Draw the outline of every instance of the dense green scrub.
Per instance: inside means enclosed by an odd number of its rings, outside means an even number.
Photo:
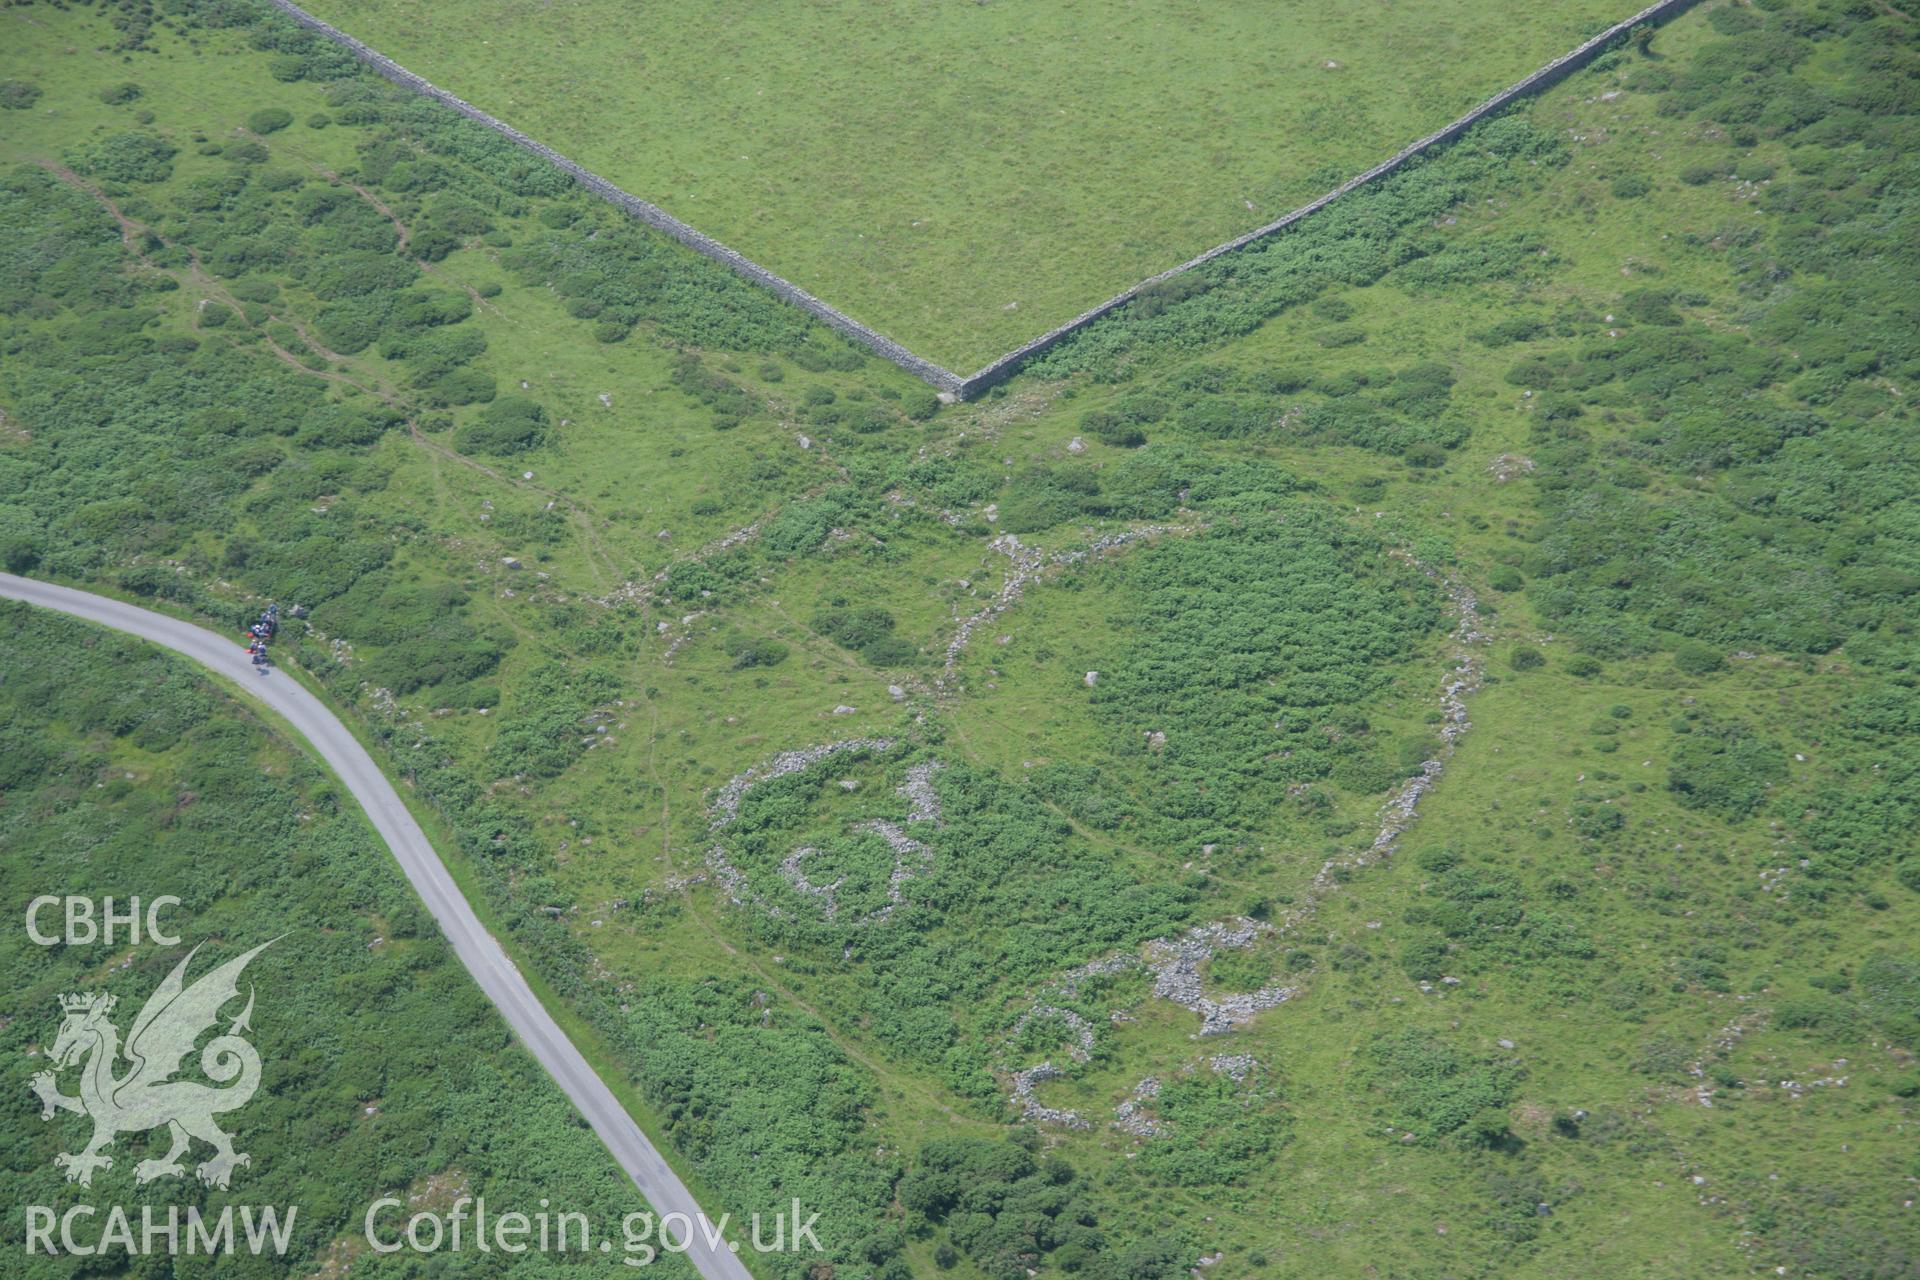
[[[449,116],[364,79],[312,40],[240,9],[104,10],[8,9],[5,159],[0,545],[12,565],[158,598],[224,624],[272,597],[310,609],[278,647],[361,725],[443,831],[445,853],[717,1208],[743,1213],[798,1195],[815,1209],[837,1274],[1174,1276],[1219,1249],[1218,1276],[1654,1274],[1716,1274],[1765,1265],[1836,1278],[1910,1271],[1915,850],[1912,625],[1906,483],[1904,181],[1912,34],[1896,14],[1797,3],[1708,6],[1386,185],[1110,318],[1000,393],[952,408],[711,267],[567,193]],[[1297,994],[1217,1040],[1137,968],[1060,989],[1065,976],[1197,923],[1303,919],[1195,970],[1213,996],[1285,985]],[[1387,795],[1437,754],[1442,685],[1470,652],[1481,679],[1466,734],[1393,859],[1361,868]],[[751,894],[715,879],[711,804],[724,781],[802,746],[869,736],[901,743],[753,787],[723,841]],[[1047,1058],[1036,1101],[1086,1116],[1087,1129],[1018,1122],[1010,1074]],[[907,770],[937,759],[938,819],[910,820]],[[1446,640],[1461,589],[1476,593],[1484,646]],[[1108,1123],[1129,1099],[1159,1127],[1146,1137]],[[879,820],[926,848],[902,865]],[[1254,1058],[1238,1081],[1213,1055]]]
[[[390,573],[412,535],[379,513],[395,462],[382,440],[407,427],[444,432],[454,424],[433,411],[460,406],[458,444],[490,456],[531,447],[555,418],[531,397],[496,394],[494,378],[473,368],[488,341],[469,321],[483,294],[436,283],[417,221],[404,247],[380,196],[325,181],[310,164],[268,168],[271,142],[199,143],[200,176],[165,190],[174,145],[138,128],[64,156],[93,191],[39,167],[16,168],[5,182],[13,334],[9,418],[34,425],[9,453],[8,568],[75,575],[184,548],[194,566],[302,605],[333,637],[383,653],[375,678],[402,696],[430,688],[443,702],[490,707],[501,700],[498,666],[518,640],[509,628],[478,626],[466,616],[469,595],[441,579],[411,582]],[[741,990],[732,1006],[703,985],[657,988],[616,1034],[688,1153],[701,1164],[756,1169],[753,1184],[728,1184],[728,1203],[771,1207],[793,1192],[826,1214],[823,1236],[838,1253],[886,1197],[887,1164],[823,1162],[857,1138],[863,1085],[826,1086],[839,1068],[817,1033],[765,1027]],[[488,135],[448,140],[464,126],[374,82],[351,81],[326,98],[344,127],[380,128],[352,147],[358,177],[401,201],[417,180],[433,191],[432,208],[400,205],[471,242],[497,232],[495,219],[529,213],[519,197],[551,190],[550,173],[506,167]],[[619,688],[605,670],[546,662],[523,671],[488,757],[503,772],[538,778],[559,774],[582,753],[578,718]],[[729,334],[741,339],[757,316],[800,358],[819,334],[795,331],[790,313],[688,254],[672,263],[694,290],[731,299]],[[499,814],[468,803],[471,788],[435,792],[501,878],[519,872]],[[757,1162],[768,1141],[759,1124],[770,1088],[834,1122],[795,1130],[787,1164]],[[153,564],[119,574],[120,586],[230,615],[188,579]],[[698,1035],[726,1007],[759,1047],[744,1054]],[[538,875],[519,883],[529,918],[552,899]],[[536,544],[564,520],[536,507],[523,521]],[[431,145],[442,159],[405,176],[402,158]],[[112,211],[147,220],[124,247]],[[619,635],[599,630],[591,646],[604,651]],[[750,1074],[731,1080],[697,1061]],[[820,347],[841,364],[843,347]]]
[[[1147,843],[1173,847],[1197,828],[1214,834],[1259,832],[1286,803],[1307,804],[1305,787],[1330,777],[1354,792],[1377,795],[1428,758],[1433,744],[1418,737],[1383,750],[1362,713],[1439,618],[1427,584],[1368,533],[1356,533],[1311,508],[1283,507],[1269,520],[1247,520],[1145,550],[1128,560],[1113,590],[1126,605],[1114,625],[1131,639],[1092,690],[1092,706],[1134,754],[1149,758],[1139,834]]]
[[[393,1194],[444,1213],[461,1193],[533,1212],[543,1196],[584,1213],[619,1240],[620,1219],[647,1206],[539,1067],[523,1053],[446,947],[372,831],[329,776],[177,658],[26,606],[0,604],[0,645],[8,659],[0,700],[4,765],[0,836],[6,899],[19,905],[41,895],[182,900],[158,918],[184,945],[35,946],[17,926],[0,943],[10,981],[2,1018],[8,1058],[30,1064],[54,1042],[61,994],[101,989],[116,995],[122,1029],[189,947],[204,947],[189,979],[257,944],[273,942],[246,970],[257,996],[249,1036],[264,1060],[261,1089],[246,1107],[222,1119],[251,1160],[222,1191],[186,1178],[142,1187],[139,1201],[196,1207],[211,1220],[228,1204],[296,1206],[286,1255],[222,1260],[232,1274],[285,1274],[350,1263],[355,1275],[411,1275],[415,1263],[372,1252],[362,1234],[368,1205]],[[89,1193],[65,1185],[52,1157],[85,1143],[85,1121],[62,1114],[44,1124],[30,1099],[8,1110],[3,1159],[15,1204],[129,1203],[136,1160],[163,1151],[166,1135],[122,1134]],[[40,1256],[10,1265],[11,1275],[78,1275],[88,1264]],[[436,1261],[446,1274],[500,1275],[498,1262],[470,1252]],[[535,1269],[555,1273],[605,1261],[553,1255]],[[23,1218],[10,1213],[5,1229],[9,1252],[23,1251]],[[41,922],[58,934],[56,907]]]
[[[1419,298],[1497,281],[1532,304],[1471,330],[1474,341],[1508,362],[1504,380],[1533,402],[1528,443],[1546,518],[1523,564],[1542,612],[1603,658],[1648,652],[1676,633],[1716,645],[1828,653],[1851,636],[1879,635],[1861,654],[1903,644],[1887,628],[1910,614],[1920,570],[1911,505],[1916,463],[1900,384],[1920,368],[1913,316],[1911,249],[1888,229],[1910,221],[1916,67],[1898,18],[1867,19],[1835,8],[1713,19],[1723,36],[1683,58],[1641,63],[1624,51],[1604,65],[1635,94],[1654,96],[1656,116],[1719,143],[1666,177],[1679,186],[1735,185],[1764,215],[1755,221],[1687,230],[1685,237],[1727,263],[1726,297],[1664,282],[1652,265],[1618,292],[1605,316],[1551,296],[1555,262],[1565,251],[1541,229],[1500,226],[1466,238],[1435,229],[1452,209],[1504,190],[1537,186],[1574,159],[1569,144],[1538,127],[1539,112],[1494,120],[1445,153],[1346,201],[1291,232],[1176,283],[1183,297],[1136,302],[1047,358],[1044,371],[1139,379],[1139,365],[1206,348],[1314,297],[1317,320],[1342,320],[1352,307],[1331,290],[1378,283]],[[1187,433],[1349,443],[1433,466],[1465,440],[1444,365],[1405,371],[1356,370],[1313,378],[1299,368],[1215,370],[1197,365],[1102,412]],[[1649,160],[1628,161],[1608,185],[1617,201],[1643,199]],[[1322,346],[1365,341],[1364,327],[1312,326]],[[1395,424],[1391,408],[1405,404],[1419,429]],[[1280,395],[1305,400],[1299,412],[1275,412]],[[1426,384],[1406,403],[1410,373]],[[1656,475],[1678,491],[1650,493]]]

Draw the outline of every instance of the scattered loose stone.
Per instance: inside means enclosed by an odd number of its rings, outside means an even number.
[[[1259,1065],[1256,1059],[1250,1054],[1236,1054],[1234,1055],[1215,1055],[1209,1059],[1209,1065],[1218,1074],[1224,1075],[1238,1084],[1244,1082]]]
[[[1160,1093],[1161,1083],[1157,1077],[1149,1076],[1140,1081],[1134,1088],[1129,1097],[1116,1108],[1113,1127],[1138,1137],[1151,1137],[1159,1132],[1158,1121],[1142,1111],[1142,1104],[1156,1097]]]

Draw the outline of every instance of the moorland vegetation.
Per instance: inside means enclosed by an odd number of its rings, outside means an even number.
[[[1775,1267],[1835,1278],[1910,1270],[1916,911],[1910,278],[1906,204],[1920,55],[1905,11],[1816,0],[1707,5],[1373,190],[1114,314],[978,405],[949,406],[700,259],[625,224],[457,119],[378,84],[262,10],[201,5],[10,8],[0,246],[4,261],[0,546],[9,564],[227,622],[271,596],[311,611],[283,650],[384,751],[513,945],[722,1208],[799,1196],[820,1209],[835,1275],[1173,1276],[1220,1250],[1210,1275],[1550,1274],[1568,1258],[1627,1275]],[[1299,989],[1218,1041],[1135,969],[1084,982],[1054,1003],[1095,1027],[1082,1062],[1070,1018],[1022,1016],[1073,972],[1202,923],[1243,917],[1288,931],[1206,962],[1202,992]],[[731,850],[767,911],[728,899],[707,866],[716,791],[781,752],[865,735],[899,747],[786,775],[747,792]],[[1433,760],[1445,765],[1394,857],[1361,866],[1386,798]],[[860,826],[894,822],[932,853],[879,926],[895,852]],[[1092,1118],[1085,1131],[1021,1120],[1011,1073],[1051,1056],[1039,1103]],[[847,878],[833,919],[780,868],[804,846]],[[1441,687],[1469,656],[1480,678],[1458,748],[1443,752]],[[906,823],[905,770],[933,759],[941,821]],[[1109,1123],[1152,1077],[1148,1136]],[[1487,643],[1449,640],[1463,591]],[[1216,1052],[1258,1060],[1243,1082],[1207,1066]]]

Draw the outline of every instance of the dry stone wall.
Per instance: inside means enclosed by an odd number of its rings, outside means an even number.
[[[1476,124],[1522,98],[1544,90],[1584,66],[1636,27],[1667,21],[1697,0],[1661,0],[1612,26],[1472,109],[1466,114],[1308,204],[1135,285],[997,359],[970,376],[959,375],[925,359],[652,204],[633,195],[401,65],[287,0],[266,0],[293,21],[337,43],[388,80],[443,103],[561,169],[582,186],[636,218],[812,314],[848,338],[953,397],[964,400],[1006,380],[1023,364],[1136,297],[1141,291],[1287,229],[1345,195],[1402,168],[1408,161],[1453,141]]]
[[[266,1],[297,23],[342,46],[384,78],[444,104],[561,169],[582,186],[641,221],[807,311],[852,340],[948,394],[959,394],[962,378],[918,355],[652,204],[629,193],[549,147],[401,66],[397,62],[286,0]]]
[[[1126,303],[1146,289],[1289,228],[1339,198],[1400,169],[1412,159],[1450,143],[1478,123],[1523,98],[1545,90],[1587,64],[1636,27],[1664,22],[1691,6],[1697,0],[1661,0],[1614,25],[1472,109],[1468,113],[1311,202],[1267,224],[1228,241],[1136,285],[1003,356],[961,381],[957,393],[963,400],[991,388],[1011,376],[1023,363],[1057,346],[1064,339]]]

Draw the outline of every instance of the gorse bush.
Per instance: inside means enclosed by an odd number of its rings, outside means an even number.
[[[125,132],[112,135],[85,149],[68,153],[67,160],[76,171],[117,188],[132,184],[149,184],[162,182],[171,176],[177,148],[155,135],[142,132]]]
[[[1730,819],[1745,818],[1760,809],[1769,788],[1786,777],[1785,752],[1736,722],[1708,723],[1686,736],[1676,747],[1667,785],[1683,806],[1708,810]]]
[[[917,1167],[900,1182],[900,1204],[912,1214],[947,1227],[954,1241],[983,1272],[996,1280],[1024,1280],[1029,1271],[1046,1264],[1098,1278],[1136,1277],[1151,1280],[1176,1273],[1173,1261],[1143,1256],[1125,1261],[1100,1257],[1107,1238],[1099,1229],[1090,1186],[1064,1160],[1041,1160],[1011,1142],[977,1139],[939,1139],[924,1146]]]
[[[1286,1118],[1275,1093],[1262,1077],[1240,1082],[1210,1068],[1199,1068],[1163,1082],[1149,1106],[1162,1131],[1138,1149],[1137,1166],[1148,1177],[1180,1186],[1205,1187],[1242,1183],[1269,1166],[1287,1134]]]
[[[1824,160],[1802,176],[1783,179],[1761,160],[1700,166],[1680,176],[1703,184],[1732,169],[1743,182],[1766,183],[1761,230],[1729,257],[1754,308],[1748,328],[1724,333],[1690,318],[1683,300],[1641,290],[1622,300],[1637,326],[1559,361],[1540,384],[1582,400],[1629,404],[1638,424],[1623,455],[1597,450],[1584,430],[1541,439],[1535,454],[1550,519],[1532,561],[1534,599],[1556,623],[1601,653],[1628,654],[1664,647],[1653,626],[1700,642],[1676,650],[1676,666],[1694,676],[1711,671],[1707,646],[1821,653],[1886,625],[1902,612],[1920,557],[1912,522],[1895,517],[1867,530],[1862,512],[1888,510],[1917,474],[1906,407],[1884,389],[1887,371],[1920,369],[1920,350],[1907,323],[1913,249],[1870,230],[1905,210],[1914,150],[1894,143],[1920,121],[1920,80],[1888,18],[1836,8],[1792,6],[1771,13],[1752,8],[1714,10],[1713,22],[1732,38],[1711,41],[1657,85],[1662,113],[1738,131],[1751,124]],[[1704,504],[1685,509],[1647,495],[1644,471],[1715,478]],[[1809,60],[1818,40],[1834,62],[1815,73]]]
[[[693,256],[653,232],[613,222],[615,215],[597,214],[581,223],[554,230],[508,252],[504,260],[524,281],[550,286],[576,305],[588,304],[605,329],[621,333],[644,320],[659,326],[664,334],[691,344],[749,351],[791,354],[820,344],[815,327],[802,315],[721,266]]]
[[[811,620],[812,627],[844,648],[858,652],[870,664],[876,666],[897,666],[913,661],[917,652],[912,643],[894,634],[896,622],[892,614],[876,606],[836,607],[816,611]]]
[[[1425,1141],[1458,1136],[1473,1143],[1498,1139],[1506,1130],[1505,1110],[1521,1077],[1517,1069],[1507,1064],[1473,1060],[1445,1042],[1410,1027],[1399,1033],[1380,1036],[1366,1050],[1373,1086],[1387,1096],[1395,1126]]]
[[[548,428],[548,416],[542,404],[523,396],[511,395],[493,400],[474,420],[462,427],[456,435],[456,442],[462,450],[500,455],[510,455],[535,447],[544,439]]]
[[[1113,571],[1128,603],[1113,623],[1124,644],[1103,662],[1100,680],[1087,696],[1125,756],[1142,756],[1156,811],[1175,829],[1211,824],[1255,829],[1281,811],[1289,788],[1326,778],[1343,764],[1380,761],[1382,749],[1352,712],[1388,681],[1388,673],[1439,616],[1422,578],[1388,557],[1383,546],[1301,505],[1287,504],[1276,512],[1137,550]],[[1349,774],[1364,791],[1383,789],[1394,776],[1388,764],[1377,779],[1368,768]],[[1146,751],[1144,735],[1163,733],[1165,746]]]

